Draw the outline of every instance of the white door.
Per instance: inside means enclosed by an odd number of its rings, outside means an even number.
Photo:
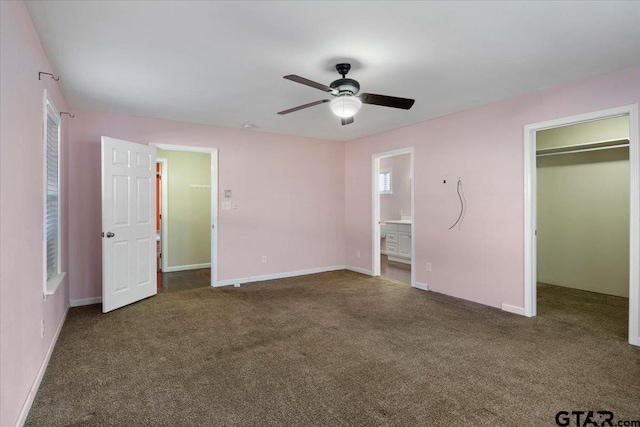
[[[155,220],[155,147],[128,142],[102,136],[102,215],[103,293],[102,306],[105,313],[148,297],[157,294]]]

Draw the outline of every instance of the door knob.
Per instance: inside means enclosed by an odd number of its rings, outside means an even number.
[[[112,232],[107,232],[106,235],[107,238],[110,238],[115,236],[116,235]]]

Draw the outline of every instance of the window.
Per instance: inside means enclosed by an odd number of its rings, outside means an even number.
[[[60,117],[49,99],[45,89],[44,102],[44,182],[45,187],[44,194],[45,199],[44,226],[46,236],[44,246],[44,250],[46,267],[45,294],[53,294],[65,275],[61,272],[60,241],[60,214],[59,195],[60,191],[59,168],[59,151]]]
[[[392,194],[391,175],[391,169],[381,169],[379,176],[379,194]]]

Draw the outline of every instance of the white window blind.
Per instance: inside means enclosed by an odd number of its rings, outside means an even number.
[[[379,176],[379,190],[380,194],[392,194],[391,179],[391,170],[386,169],[380,171]]]
[[[59,181],[59,120],[57,115],[49,103],[47,103],[46,126],[46,145],[45,149],[46,161],[46,207],[45,218],[46,240],[46,257],[47,279],[59,273]]]

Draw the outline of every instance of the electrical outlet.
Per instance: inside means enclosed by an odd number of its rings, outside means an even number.
[[[44,337],[45,329],[45,321],[43,317],[41,320],[41,337]]]
[[[432,265],[431,263],[427,263],[426,266],[427,271],[431,272],[432,270]]]
[[[359,259],[361,255],[360,250],[356,250],[356,255]]]
[[[264,264],[268,263],[267,262],[267,256],[265,255],[266,256],[262,256],[262,258],[261,262]]]

